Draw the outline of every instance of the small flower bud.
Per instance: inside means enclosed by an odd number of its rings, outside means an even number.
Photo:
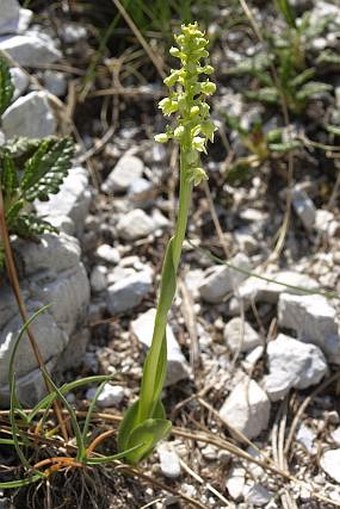
[[[176,46],[175,48],[174,46],[170,48],[169,52],[172,56],[177,57],[181,56],[180,55],[180,51]]]
[[[178,140],[180,140],[182,137],[185,131],[184,127],[181,125],[174,129],[174,138]]]
[[[195,136],[192,140],[192,147],[196,150],[200,152],[205,152],[205,138],[204,138],[200,136]]]
[[[173,86],[177,81],[181,82],[182,72],[181,70],[172,70],[170,75],[164,79],[164,81],[165,85],[169,87]]]
[[[191,169],[189,177],[189,179],[193,184],[195,186],[199,185],[202,181],[207,180],[208,180],[208,177],[205,171],[201,167],[197,167],[192,169]]]
[[[178,110],[178,103],[177,101],[170,98],[165,98],[159,102],[159,107],[162,111],[165,116],[170,116],[170,115]]]
[[[216,85],[208,80],[206,82],[202,83],[201,82],[200,89],[201,87],[201,92],[205,94],[206,95],[211,95],[215,93],[216,89]]]
[[[159,143],[166,143],[169,139],[167,134],[165,133],[161,133],[154,136],[154,140]]]
[[[192,118],[199,114],[200,113],[200,109],[199,106],[195,105],[196,106],[191,107],[190,112],[190,117]]]

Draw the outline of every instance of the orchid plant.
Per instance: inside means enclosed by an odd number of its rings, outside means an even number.
[[[163,439],[171,430],[171,422],[166,419],[165,412],[161,399],[161,394],[165,380],[167,368],[167,350],[166,329],[168,313],[173,301],[176,290],[176,278],[186,231],[193,187],[207,179],[207,175],[201,165],[200,155],[206,152],[207,141],[214,141],[215,126],[210,118],[210,107],[205,100],[215,92],[216,86],[207,77],[202,80],[202,75],[210,75],[213,71],[213,67],[204,63],[209,55],[207,48],[209,42],[205,35],[198,27],[196,23],[181,26],[181,33],[174,38],[178,46],[170,48],[170,54],[180,60],[180,68],[171,71],[169,76],[163,81],[169,89],[169,95],[159,102],[159,107],[165,116],[175,115],[175,125],[168,125],[164,133],[155,136],[156,142],[165,143],[172,139],[178,142],[180,151],[180,175],[179,204],[175,231],[168,243],[163,263],[159,296],[151,346],[146,358],[144,366],[139,399],[127,410],[120,427],[118,437],[119,452],[127,451],[124,458],[131,463],[136,463],[149,455],[159,440]]]

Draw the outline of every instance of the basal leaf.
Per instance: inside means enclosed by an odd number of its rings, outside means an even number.
[[[139,399],[131,405],[128,409],[124,415],[123,419],[119,427],[118,434],[118,450],[121,451],[127,450],[129,447],[130,436],[133,430],[141,424],[138,420],[139,406],[140,401]],[[154,410],[153,419],[159,419],[164,420],[166,415],[164,407],[161,401],[159,399]]]
[[[137,463],[149,455],[160,440],[164,439],[170,433],[172,425],[170,421],[165,419],[147,419],[140,425],[134,428],[129,437],[127,449],[140,445],[138,448],[126,454],[125,459],[131,464]]]

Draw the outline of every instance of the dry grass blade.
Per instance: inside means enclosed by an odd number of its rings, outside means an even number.
[[[180,464],[185,471],[197,481],[201,484],[205,486],[206,490],[210,491],[211,493],[228,507],[232,508],[233,507],[225,497],[209,483],[208,483],[200,476],[195,472],[182,460],[180,460]]]
[[[120,465],[119,470],[123,472],[129,473],[130,475],[134,475],[143,480],[155,486],[159,489],[163,490],[181,499],[187,504],[190,504],[185,506],[189,508],[192,507],[196,507],[200,509],[206,509],[206,507],[198,501],[194,499],[167,485],[166,485],[152,477],[143,473],[140,469],[136,467],[132,467],[125,465]]]
[[[326,388],[333,383],[340,380],[340,372],[337,372],[327,380],[326,380],[311,393],[310,395],[306,397],[296,413],[292,422],[287,438],[285,446],[285,455],[289,456],[290,451],[293,441],[294,436],[298,425],[306,409],[314,398]]]
[[[152,62],[157,70],[161,78],[163,79],[165,78],[165,74],[163,69],[163,65],[160,61],[159,56],[154,53],[149,44],[148,44],[138,28],[129,15],[119,0],[112,0],[112,1],[132,31]]]
[[[216,211],[213,198],[210,189],[209,185],[206,180],[203,185],[207,200],[210,212],[218,238],[225,255],[226,259],[230,258],[231,253],[226,244],[224,237],[223,231],[220,224]]]
[[[186,285],[185,281],[179,278],[178,282],[178,286],[182,297],[182,311],[185,323],[189,334],[190,342],[190,355],[191,365],[194,373],[197,374],[201,364],[200,356],[199,341],[198,343],[197,324],[195,314],[193,311],[193,301],[190,293]]]
[[[287,417],[287,396],[281,404],[274,423],[272,430],[272,448],[274,461],[283,469],[287,471],[288,469],[287,461],[285,455],[284,442]],[[289,490],[284,486],[283,492],[280,496],[283,509],[297,509],[296,503],[290,494]]]

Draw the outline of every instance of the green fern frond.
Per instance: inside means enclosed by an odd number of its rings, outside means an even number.
[[[326,49],[319,54],[316,60],[317,65],[327,64],[335,66],[338,68],[340,67],[340,55],[334,51],[330,49]]]
[[[304,101],[324,92],[328,92],[332,90],[333,89],[332,85],[326,83],[320,82],[312,81],[307,83],[297,92],[296,97],[298,101]]]
[[[24,200],[20,199],[20,200],[13,201],[5,210],[5,216],[7,227],[10,233],[14,233],[12,230],[13,224],[14,226],[20,213],[23,210],[24,206]]]
[[[5,202],[6,204],[7,199],[12,197],[13,194],[17,191],[18,187],[18,183],[17,172],[13,160],[11,156],[8,152],[5,152],[0,160],[0,179]]]
[[[246,91],[245,96],[249,99],[257,101],[264,102],[271,104],[276,104],[279,100],[280,98],[279,93],[277,89],[273,87],[264,87],[256,91]]]
[[[315,69],[311,68],[306,69],[297,75],[294,79],[292,79],[290,83],[291,87],[297,87],[301,86],[310,80],[315,74]]]
[[[61,185],[69,170],[74,152],[74,146],[72,140],[68,138],[60,140],[44,140],[34,154],[25,164],[23,177],[21,183],[21,188],[24,196],[27,201],[31,201],[38,199],[45,202],[49,199],[48,195],[57,193]]]
[[[27,215],[21,214],[17,219],[14,226],[10,232],[24,238],[33,237],[47,233],[58,233],[58,229],[53,226],[49,223],[41,218],[37,217],[33,215]]]
[[[5,143],[0,149],[0,155],[3,150],[10,153],[14,160],[15,159],[20,158],[25,156],[26,158],[32,156],[34,152],[38,149],[41,144],[41,139],[32,139],[24,137],[15,137],[11,139],[9,143]],[[57,139],[53,137],[45,138],[46,139]]]
[[[5,60],[0,58],[0,115],[2,115],[7,108],[11,102],[13,97],[14,91],[14,86],[12,83],[9,68]]]

